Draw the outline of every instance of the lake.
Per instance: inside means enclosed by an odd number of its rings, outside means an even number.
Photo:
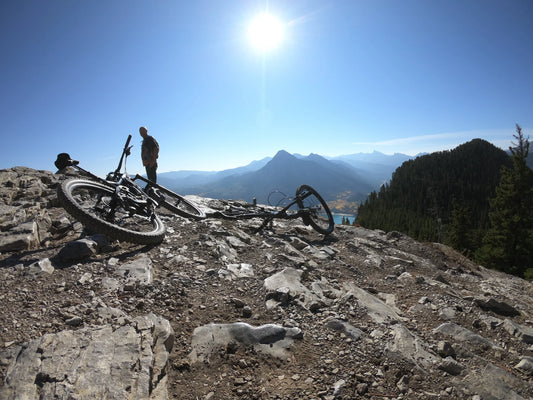
[[[355,219],[357,215],[355,214],[348,214],[336,213],[332,213],[332,214],[335,224],[342,224],[343,217],[346,218],[348,218],[350,224],[352,224]]]

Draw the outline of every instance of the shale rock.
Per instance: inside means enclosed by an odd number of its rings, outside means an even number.
[[[167,398],[165,369],[173,339],[173,333],[168,321],[161,320],[152,314],[144,317],[137,317],[129,323],[115,328],[108,325],[83,328],[75,331],[65,330],[52,334],[48,334],[30,341],[16,350],[7,372],[4,387],[0,389],[0,398],[5,399],[69,398],[158,399]]]

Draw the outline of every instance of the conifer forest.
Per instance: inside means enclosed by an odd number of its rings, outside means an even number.
[[[372,192],[364,203],[360,205],[355,223],[371,229],[403,232],[417,240],[443,243],[447,244],[483,265],[533,280],[533,171],[526,165],[530,142],[523,134],[521,127],[517,124],[509,154],[484,140],[475,139],[452,150],[429,154],[404,162],[394,173],[389,183],[383,185],[378,192]]]

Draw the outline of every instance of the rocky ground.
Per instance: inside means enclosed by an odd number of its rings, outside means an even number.
[[[0,171],[0,399],[21,398],[22,387],[43,398],[99,398],[80,394],[82,369],[66,368],[61,380],[43,372],[45,356],[36,365],[29,351],[46,354],[45,340],[59,342],[59,337],[69,337],[50,359],[59,366],[79,340],[95,341],[95,331],[119,335],[132,326],[143,335],[152,334],[153,359],[146,371],[149,376],[135,393],[129,384],[122,392],[106,392],[107,398],[248,399],[533,399],[533,285],[526,281],[480,267],[444,245],[416,242],[401,233],[374,231],[358,227],[336,226],[334,234],[324,237],[298,221],[276,221],[271,229],[253,233],[260,221],[187,220],[162,211],[161,216],[169,232],[162,244],[149,247],[115,242],[86,231],[58,205],[55,189],[62,176],[24,168]],[[205,208],[221,208],[223,203],[219,201],[194,197]],[[171,327],[162,334],[153,326],[167,321]],[[91,379],[107,372],[92,364]],[[20,367],[26,353],[33,370]],[[145,370],[141,356],[138,366],[129,370]],[[158,349],[157,338],[163,338],[166,345]],[[113,317],[101,312],[112,309]],[[100,363],[98,356],[88,364]],[[148,330],[139,329],[142,320]],[[83,334],[94,339],[78,338]]]

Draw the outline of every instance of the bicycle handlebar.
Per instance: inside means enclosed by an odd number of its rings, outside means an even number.
[[[128,137],[123,150],[118,166],[114,173],[115,173],[115,175],[119,174],[122,167],[122,163],[125,156],[126,155],[127,157],[130,153],[130,149],[134,146],[128,147],[132,137],[131,133]]]
[[[131,140],[132,136],[133,135],[129,134],[125,145],[125,149],[127,148]]]

